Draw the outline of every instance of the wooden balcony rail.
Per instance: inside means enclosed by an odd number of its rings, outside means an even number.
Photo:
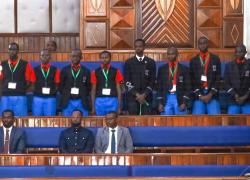
[[[97,155],[89,154],[74,154],[76,155],[68,154],[48,154],[26,155],[0,155],[0,166],[24,166],[55,165],[104,165],[161,165],[250,165],[250,153],[237,153],[233,154],[227,153],[209,154],[205,153],[192,153],[182,154],[178,153],[172,154],[156,154],[148,153],[146,154],[127,154],[107,155],[101,154]]]

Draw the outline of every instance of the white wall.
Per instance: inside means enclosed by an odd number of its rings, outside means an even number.
[[[244,44],[246,45],[248,52],[247,57],[250,58],[250,0],[244,0],[244,31],[243,29],[244,34],[243,38],[244,40]]]

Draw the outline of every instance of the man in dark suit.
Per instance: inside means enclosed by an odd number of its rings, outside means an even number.
[[[105,117],[106,127],[100,128],[98,130],[95,141],[95,148],[94,148],[96,153],[132,153],[133,151],[133,144],[131,136],[129,132],[128,128],[122,127],[117,125],[117,113],[115,112],[109,112]]]
[[[13,126],[15,120],[13,111],[11,110],[6,110],[2,112],[2,119],[3,127],[0,128],[0,153],[8,154],[13,153],[17,153],[15,154],[21,153],[25,153],[26,143],[26,135],[24,131],[20,129]]]
[[[91,131],[87,129],[82,127],[81,124],[82,112],[79,110],[74,110],[72,114],[71,125],[71,127],[61,132],[63,133],[60,134],[59,145],[59,149],[61,153],[92,153],[93,151],[94,141],[94,137]]]
[[[177,59],[178,57],[178,51],[176,47],[170,47],[167,51],[167,58],[169,62],[169,63],[165,64],[159,68],[158,73],[157,80],[158,96],[157,98],[159,103],[158,108],[159,112],[163,115],[182,115],[187,114],[187,106],[188,102],[190,99],[189,95],[191,94],[191,85],[190,80],[189,71],[187,67],[179,63]]]
[[[156,68],[155,61],[152,59],[144,55],[145,43],[145,41],[141,39],[137,39],[134,44],[135,48],[135,53],[137,54],[133,57],[127,60],[125,64],[125,82],[127,89],[127,99],[126,104],[128,112],[131,115],[150,115],[152,112],[152,94],[154,86],[156,75]]]
[[[218,95],[220,86],[221,72],[221,64],[220,60],[218,56],[213,54],[208,51],[208,40],[205,36],[198,39],[198,45],[200,52],[198,55],[191,59],[190,64],[190,75],[192,86],[194,96],[194,100],[192,114],[220,114],[220,105],[218,99]]]
[[[250,112],[250,62],[245,58],[246,52],[247,54],[246,48],[244,45],[240,45],[235,48],[235,60],[231,62],[230,62],[226,65],[225,72],[224,76],[225,88],[229,96],[229,99],[228,114],[249,114]]]

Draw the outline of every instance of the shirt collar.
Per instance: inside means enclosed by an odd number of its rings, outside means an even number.
[[[80,67],[81,66],[80,63],[76,65],[72,64],[71,65],[72,69],[75,71],[77,71]]]
[[[3,129],[4,133],[5,133],[7,129],[9,130],[9,134],[12,130],[13,126],[9,127],[11,128],[6,128],[3,126]]]
[[[48,71],[49,67],[50,69],[50,64],[48,63],[46,64],[41,64],[41,67],[46,71]]]
[[[10,60],[9,58],[9,61],[8,61],[10,65],[15,66],[16,66],[16,65],[18,62],[18,58],[14,60]]]
[[[237,58],[236,61],[237,64],[244,64],[246,60],[245,59],[245,58],[241,60],[240,58]]]
[[[109,64],[106,65],[107,69],[109,69],[111,65]],[[105,65],[101,64],[101,68],[104,68],[104,66]]]
[[[144,55],[141,57],[137,55],[136,56],[137,60],[141,62],[142,61],[143,61],[145,56]],[[141,61],[139,60],[142,59]]]
[[[206,60],[206,56],[207,57],[209,52],[208,51],[204,53],[200,51],[200,57],[204,60]]]
[[[114,127],[116,128],[110,128],[109,126],[109,131],[114,130],[115,130],[116,133],[118,129],[118,126]]]
[[[169,66],[172,67],[176,67],[177,63],[178,63],[177,60],[173,62],[169,62]]]

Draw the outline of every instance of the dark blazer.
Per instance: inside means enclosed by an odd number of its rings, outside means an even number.
[[[187,67],[179,63],[178,63],[176,83],[177,83],[176,90],[177,97],[178,103],[179,105],[183,103],[187,104],[187,102],[190,98],[191,90],[191,84],[190,80],[189,71]],[[165,64],[159,68],[157,78],[157,86],[158,96],[157,98],[159,103],[165,105],[166,99],[166,95],[172,87],[172,83],[169,80],[169,63]]]
[[[118,143],[117,149],[118,153],[132,153],[133,151],[133,144],[131,136],[129,132],[128,128],[118,126],[117,139],[117,145]],[[108,127],[104,127],[98,129],[95,141],[95,148],[94,148],[96,153],[105,153],[106,149],[107,150],[109,143],[109,129]]]
[[[211,53],[210,54],[210,61],[208,67],[207,79],[208,83],[208,91],[213,93],[214,96],[212,97],[218,97],[218,93],[220,88],[221,72],[221,64],[220,60],[218,56]],[[198,55],[191,59],[190,64],[190,75],[192,87],[193,92],[195,96],[195,98],[198,98],[199,94],[203,94],[201,76],[204,72],[203,68],[200,62],[200,56]]]
[[[76,132],[74,129],[74,128],[71,127],[61,132],[59,142],[59,151],[62,153],[91,153],[93,152],[94,142],[94,137],[91,131],[87,129],[82,127]]]
[[[136,57],[137,56],[134,56],[126,61],[125,64],[125,72],[124,77],[126,86],[128,90],[129,94],[135,95],[136,92],[143,93],[147,95],[151,95],[154,88],[155,81],[156,77],[156,65],[154,60],[148,57],[144,56],[143,62],[139,62]]]
[[[26,147],[26,134],[22,129],[15,127],[13,127],[10,136],[10,141],[9,152],[12,153],[18,154],[21,153],[25,153]],[[3,153],[4,149],[4,136],[3,127],[1,127],[0,130],[0,153]]]
[[[226,66],[225,68],[224,77],[224,85],[225,89],[229,95],[230,97],[230,101],[234,103],[235,103],[235,97],[234,99],[235,94],[239,94],[237,95],[242,96],[248,93],[250,93],[250,63],[248,59],[243,65],[242,71],[241,74],[240,74],[238,66],[236,62],[236,61],[229,62]],[[247,101],[250,102],[250,98],[248,98]]]

